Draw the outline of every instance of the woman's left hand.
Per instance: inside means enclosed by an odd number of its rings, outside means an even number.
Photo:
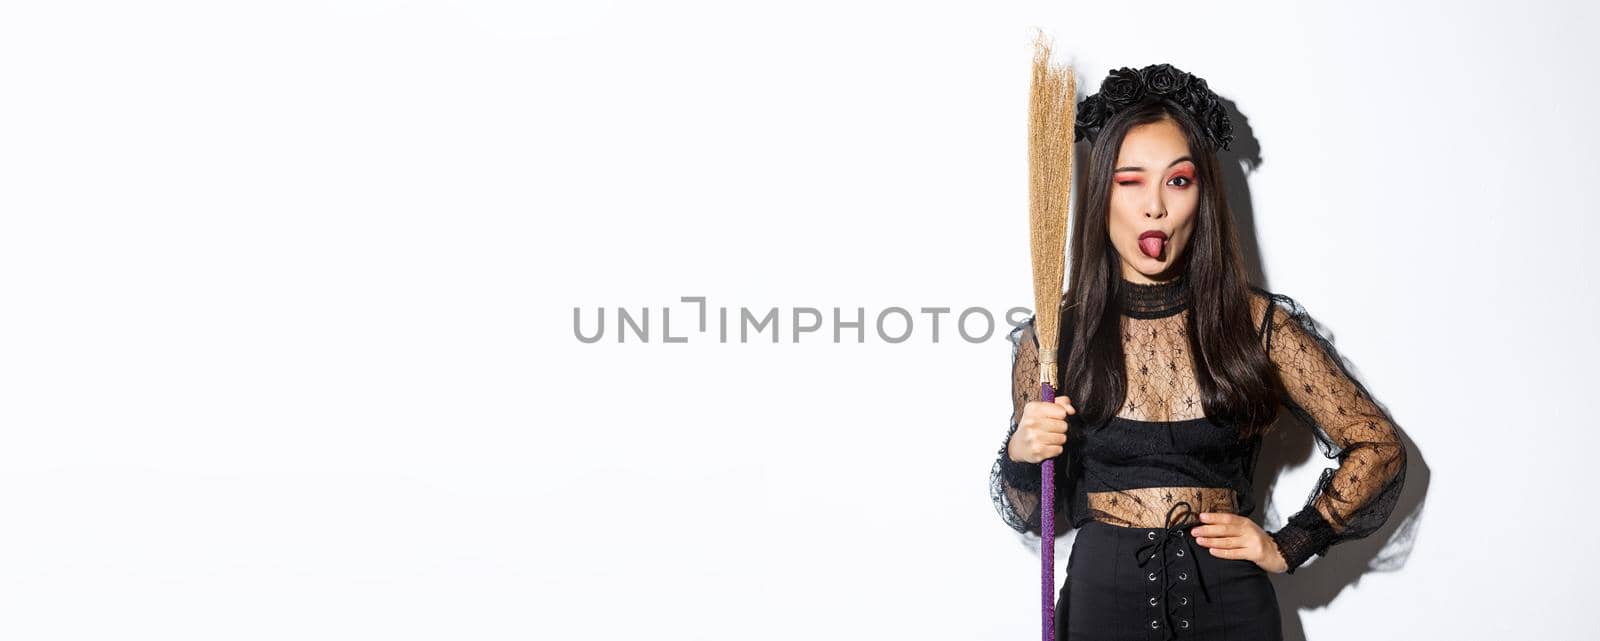
[[[1189,530],[1195,542],[1209,549],[1212,555],[1221,558],[1247,560],[1272,573],[1284,573],[1287,569],[1287,565],[1278,548],[1274,539],[1247,517],[1225,512],[1201,512],[1200,517],[1202,524]]]

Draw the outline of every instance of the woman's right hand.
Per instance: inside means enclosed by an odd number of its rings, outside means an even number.
[[[1053,403],[1034,401],[1026,403],[1018,427],[1008,442],[1008,455],[1014,462],[1038,463],[1059,456],[1064,450],[1068,429],[1067,416],[1077,413],[1068,396],[1062,395],[1056,397]]]

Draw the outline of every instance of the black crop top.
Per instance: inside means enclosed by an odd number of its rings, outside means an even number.
[[[1099,426],[1088,426],[1069,416],[1068,444],[1056,463],[1056,535],[1094,520],[1138,527],[1166,527],[1170,507],[1185,501],[1196,511],[1225,511],[1248,516],[1254,511],[1251,485],[1262,438],[1240,440],[1232,429],[1214,423],[1204,415],[1187,342],[1188,290],[1181,278],[1156,285],[1119,282],[1127,393],[1116,416]],[[1370,535],[1388,519],[1402,490],[1406,460],[1396,425],[1347,370],[1336,351],[1304,309],[1289,297],[1253,287],[1251,299],[1260,339],[1283,384],[1281,401],[1300,422],[1309,427],[1326,458],[1339,460],[1337,467],[1324,469],[1304,506],[1272,534],[1292,572],[1313,554],[1323,554],[1330,545]],[[1039,400],[1038,345],[1032,318],[1011,331],[1013,378],[1011,423],[990,473],[991,499],[1005,522],[1018,532],[1040,533],[1039,497],[1040,465],[1010,460],[1007,447],[1027,402]],[[1057,362],[1067,362],[1064,348]]]

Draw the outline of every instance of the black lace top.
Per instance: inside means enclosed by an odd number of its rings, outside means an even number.
[[[1254,509],[1251,486],[1262,437],[1240,440],[1232,430],[1214,423],[1204,415],[1187,340],[1188,301],[1181,278],[1152,286],[1122,281],[1118,295],[1122,310],[1127,392],[1118,414],[1101,426],[1087,426],[1069,416],[1068,446],[1056,462],[1056,535],[1093,520],[1134,527],[1165,527],[1170,507],[1185,501],[1197,512],[1218,511],[1250,516]],[[1340,463],[1324,470],[1303,507],[1272,533],[1291,573],[1313,554],[1322,554],[1333,544],[1370,535],[1387,520],[1397,501],[1404,480],[1405,452],[1394,423],[1355,379],[1306,311],[1291,298],[1253,287],[1252,303],[1262,344],[1283,381],[1283,404],[1312,432],[1324,456]],[[1012,420],[990,474],[991,498],[1005,522],[1019,532],[1040,533],[1039,487],[1041,465],[1010,460],[1007,447],[1027,402],[1039,400],[1038,345],[1031,318],[1010,333],[1013,353]],[[1064,349],[1057,362],[1067,362]]]

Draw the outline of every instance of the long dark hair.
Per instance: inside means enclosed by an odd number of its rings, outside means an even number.
[[[1118,292],[1122,281],[1120,259],[1108,236],[1108,219],[1114,166],[1124,137],[1132,127],[1168,119],[1175,121],[1188,142],[1197,172],[1200,199],[1196,226],[1181,260],[1190,302],[1186,328],[1205,415],[1220,425],[1234,427],[1243,439],[1264,433],[1276,419],[1281,382],[1256,334],[1250,299],[1252,287],[1246,274],[1232,215],[1227,203],[1217,156],[1198,124],[1186,110],[1164,98],[1151,98],[1113,114],[1094,139],[1073,215],[1069,275],[1063,314],[1064,342],[1071,346],[1063,358],[1062,378],[1079,413],[1077,419],[1096,426],[1116,415],[1127,394]]]

